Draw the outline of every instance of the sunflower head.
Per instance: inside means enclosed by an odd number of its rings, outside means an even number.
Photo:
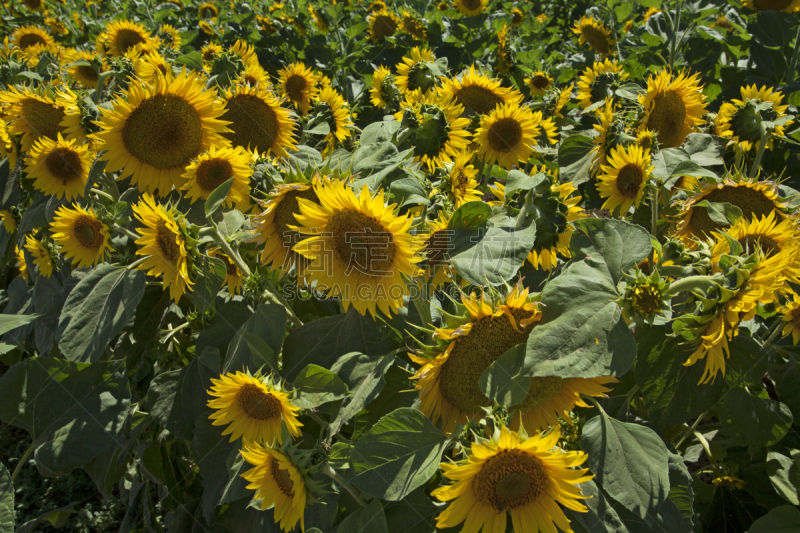
[[[46,278],[50,277],[54,269],[56,262],[52,249],[42,241],[35,238],[31,235],[25,235],[25,242],[24,249],[27,250],[32,257],[35,266],[38,267],[38,273]],[[23,255],[21,263],[25,265],[25,260]],[[27,274],[27,264],[24,272]]]
[[[250,178],[253,172],[250,164],[251,160],[251,155],[241,147],[217,149],[213,146],[190,162],[182,176],[187,182],[180,188],[186,191],[185,196],[190,199],[192,204],[199,199],[206,200],[215,189],[230,179],[234,180],[223,204],[227,207],[235,206],[240,210],[244,210],[250,205]]]
[[[740,89],[741,95],[741,100],[735,99],[730,102],[724,102],[721,106],[715,122],[715,133],[721,137],[729,139],[728,145],[746,152],[756,148],[761,138],[761,124],[768,125],[765,130],[773,136],[781,137],[785,135],[785,128],[793,123],[786,114],[787,105],[782,105],[783,94],[765,86],[757,88],[755,84],[751,86],[744,86]],[[766,149],[772,149],[773,144],[771,136],[766,145]]]
[[[800,0],[745,0],[745,5],[749,8],[755,11],[778,11],[788,13],[795,13],[800,11]]]
[[[628,74],[624,72],[622,63],[605,59],[604,61],[596,62],[582,73],[577,86],[579,103],[584,110],[598,102],[611,98],[615,105],[619,100],[616,92],[628,78]]]
[[[370,39],[376,43],[380,42],[389,37],[393,36],[398,30],[400,25],[400,21],[395,14],[384,8],[370,14],[368,18]]]
[[[214,20],[218,17],[219,11],[217,7],[212,3],[205,2],[201,4],[198,8],[198,17],[202,20],[211,19],[209,20]]]
[[[448,251],[452,249],[452,231],[448,230],[448,226],[451,216],[442,211],[437,220],[427,222],[429,232],[416,236],[416,241],[420,244],[421,254],[424,258],[425,276],[429,279],[429,283],[432,288],[438,287],[449,281],[455,273],[449,261]]]
[[[468,16],[476,16],[481,14],[484,10],[486,6],[486,0],[454,0],[453,4],[457,11],[463,15]]]
[[[611,150],[607,165],[601,165],[601,171],[597,187],[601,197],[606,199],[603,205],[603,209],[613,212],[618,208],[621,215],[625,215],[632,205],[638,207],[644,193],[645,186],[651,177],[652,168],[650,152],[635,145],[619,146]]]
[[[536,139],[541,129],[542,111],[533,112],[530,108],[512,104],[506,104],[497,108],[482,118],[480,125],[475,134],[475,139],[479,145],[479,153],[491,164],[495,163],[507,169],[511,169],[513,165],[527,162],[535,151]]]
[[[480,201],[481,199],[478,182],[476,178],[478,171],[471,163],[475,153],[465,149],[456,156],[450,168],[449,177],[449,185],[445,189],[445,193],[455,209],[457,209],[466,203],[473,201]]]
[[[163,24],[159,29],[157,35],[164,44],[170,48],[177,51],[180,50],[182,39],[178,30],[170,24]]]
[[[317,96],[317,85],[319,78],[311,69],[301,62],[296,62],[278,72],[280,79],[279,84],[280,93],[291,101],[296,108],[304,115],[308,114],[311,99]]]
[[[646,93],[639,95],[639,101],[644,109],[644,114],[639,126],[656,132],[659,143],[663,148],[677,147],[681,145],[689,133],[705,122],[703,118],[706,106],[705,99],[696,73],[688,77],[683,71],[674,77],[666,68],[648,79]]]
[[[536,71],[531,76],[531,77],[524,80],[530,90],[532,95],[536,96],[540,96],[546,93],[551,87],[554,79],[544,72],[542,71]]]
[[[46,194],[70,200],[83,196],[94,155],[86,145],[81,145],[75,140],[65,140],[59,132],[55,141],[44,136],[35,142],[28,158],[26,169],[27,177],[34,180],[34,187]]]
[[[346,138],[351,136],[350,128],[353,124],[351,118],[349,106],[342,96],[333,88],[329,85],[325,85],[314,100],[314,118],[312,122],[324,121],[329,127],[329,132],[326,136],[327,146],[323,153],[323,158],[331,154],[337,142],[343,142]]]
[[[459,79],[442,78],[442,87],[439,93],[448,94],[464,107],[467,115],[484,115],[492,111],[500,105],[521,103],[523,96],[520,92],[501,86],[501,82],[477,71],[474,64],[464,72]]]
[[[395,108],[401,97],[401,94],[395,82],[394,76],[388,68],[382,66],[374,71],[370,92],[371,102],[375,107],[382,108]]]
[[[611,36],[610,30],[601,22],[591,17],[583,16],[580,21],[576,21],[573,32],[581,37],[579,39],[580,44],[588,44],[594,52],[602,56],[614,55],[614,51],[612,47],[617,43]]]
[[[35,26],[30,25],[17,28],[11,36],[11,40],[16,47],[22,50],[38,45],[43,45],[47,50],[51,49],[55,46],[55,42],[50,34],[42,28]]]
[[[26,89],[20,90],[12,86],[6,91],[0,91],[0,103],[5,105],[5,119],[8,123],[7,134],[13,135],[22,134],[21,147],[23,152],[30,152],[35,140],[42,138],[57,140],[60,133],[67,134],[67,127],[65,122],[68,102],[58,97],[54,98],[49,92],[33,91]]]
[[[796,345],[800,342],[800,296],[794,294],[792,300],[788,301],[784,306],[779,309],[784,325],[782,332],[782,336],[785,337],[791,334],[793,344]]]
[[[111,21],[107,26],[105,31],[98,39],[98,47],[104,53],[114,57],[118,57],[122,56],[130,49],[139,44],[148,44],[151,39],[149,32],[140,24],[127,20]]]
[[[426,48],[414,47],[407,56],[403,57],[403,61],[396,66],[397,72],[396,83],[402,94],[418,90],[424,93],[433,88],[438,77],[442,74],[436,64],[436,58],[430,50]]]
[[[511,10],[511,25],[516,27],[521,25],[524,19],[524,13],[519,9],[515,8]]]
[[[654,324],[664,324],[671,318],[671,309],[668,295],[669,281],[661,277],[656,269],[648,276],[638,269],[632,274],[625,273],[622,288],[622,297],[619,302],[628,321],[638,327],[645,323]]]
[[[104,260],[105,255],[112,251],[108,226],[96,217],[93,209],[87,210],[74,204],[72,208],[62,207],[56,211],[51,228],[54,242],[60,246],[63,253],[72,260],[73,265],[80,267],[94,267],[99,262]]]
[[[415,13],[404,9],[402,12],[403,16],[401,26],[402,30],[414,37],[418,41],[425,41],[427,38],[427,30],[425,26],[425,22]]]

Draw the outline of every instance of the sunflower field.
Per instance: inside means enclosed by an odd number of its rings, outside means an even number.
[[[234,0],[5,0],[0,9],[0,482],[0,533],[41,531],[199,533],[422,533],[442,531],[477,533],[763,533],[800,531],[800,74],[800,0],[296,0],[251,2]]]

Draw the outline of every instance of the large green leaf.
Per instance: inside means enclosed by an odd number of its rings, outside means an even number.
[[[264,367],[264,371],[277,371],[278,365],[277,357],[280,352],[285,334],[287,322],[287,315],[284,306],[273,304],[261,304],[245,323],[241,325],[234,335],[229,345],[223,369],[223,373],[242,371],[247,368],[253,372],[260,368]]]
[[[800,529],[800,510],[793,506],[785,505],[773,509],[764,516],[755,521],[746,533],[797,533]]]
[[[792,414],[787,406],[775,400],[765,399],[749,394],[746,390],[739,388],[732,389],[718,409],[719,417],[726,432],[738,442],[749,447],[751,454],[765,447],[772,446],[781,440],[786,434],[791,426],[793,419]]]
[[[622,422],[611,418],[603,411],[599,415],[593,418],[584,426],[580,445],[588,455],[588,466],[595,475],[595,481],[613,498],[638,517],[648,522],[666,500],[669,492],[669,452],[660,437],[649,428],[636,424]]]
[[[193,420],[187,419],[184,415],[184,409],[181,392],[187,368],[161,373],[151,381],[147,396],[149,413],[161,427],[165,428],[178,437],[187,440],[191,439],[193,426]]]
[[[509,408],[522,402],[528,394],[532,378],[519,374],[524,363],[526,347],[523,343],[510,349],[490,365],[479,378],[479,385],[483,393],[499,405]]]
[[[449,439],[426,418],[420,411],[410,408],[400,408],[381,419],[368,433],[358,440],[352,450],[350,476],[347,480],[365,493],[371,496],[391,501],[401,500],[415,489],[425,483],[435,474],[443,451]]]
[[[0,379],[0,419],[9,424],[25,429],[31,433],[37,446],[34,456],[41,471],[53,476],[67,474],[72,470],[85,465],[110,445],[114,444],[127,419],[130,396],[124,361],[99,362],[91,364],[76,363],[60,359],[41,357],[33,357],[15,364]]]
[[[575,260],[584,259],[588,264],[601,268],[605,267],[615,284],[621,280],[623,273],[629,270],[648,256],[652,249],[650,234],[640,226],[619,220],[589,218],[575,221],[576,229],[569,244]]]
[[[11,481],[10,474],[4,464],[0,462],[0,533],[14,533],[15,522],[14,517],[14,507],[15,493],[13,484]]]
[[[342,425],[346,423],[381,393],[385,383],[385,375],[397,358],[392,355],[377,357],[373,357],[358,353],[342,356],[331,369],[337,375],[350,387],[352,394],[345,402],[335,418],[331,423],[329,428],[331,435],[336,434],[341,429]]]
[[[291,402],[300,408],[309,409],[343,398],[347,395],[348,387],[338,376],[331,371],[317,365],[311,364],[304,368],[294,382],[294,397]]]
[[[382,504],[380,500],[374,499],[365,506],[358,509],[343,520],[337,528],[337,533],[388,533],[387,521]]]
[[[196,353],[200,353],[207,347],[217,347],[221,352],[225,350],[238,330],[253,314],[248,308],[246,304],[241,301],[232,300],[227,302],[217,310],[216,314],[208,327],[200,332],[196,341]]]
[[[20,315],[0,314],[0,335],[4,334],[17,328],[31,323],[41,315],[36,314]]]
[[[218,186],[211,192],[206,201],[204,207],[205,215],[210,221],[213,216],[220,208],[230,192],[235,178],[230,178]]]
[[[449,254],[452,265],[466,280],[475,285],[499,285],[513,279],[534,245],[536,234],[535,224],[520,228],[508,227],[482,227],[456,230],[451,241],[452,249]]]
[[[194,303],[199,313],[204,313],[213,306],[218,293],[222,288],[227,275],[227,270],[225,262],[216,257],[212,257],[207,255],[203,255],[202,259],[197,262],[197,274],[195,280],[194,290],[188,294]]]
[[[800,489],[800,455],[789,457],[774,451],[769,451],[767,455],[766,469],[772,485],[778,494],[791,504],[796,506],[800,504],[800,495],[797,494]]]
[[[97,360],[111,341],[123,328],[132,316],[144,293],[145,287],[145,275],[142,271],[121,269],[107,264],[102,264],[92,271],[73,288],[64,304],[58,327],[57,336],[60,348],[67,359],[77,362],[92,362]]]
[[[385,516],[390,533],[416,533],[420,531],[434,532],[435,516],[445,508],[440,502],[434,503],[426,494],[424,488],[419,488],[411,493],[399,502],[388,502],[385,507]]]
[[[590,172],[592,164],[593,154],[592,152],[596,146],[590,137],[580,134],[576,134],[569,137],[562,142],[559,148],[558,154],[559,170],[559,178],[562,183],[570,182],[575,186],[590,180],[591,176]]]

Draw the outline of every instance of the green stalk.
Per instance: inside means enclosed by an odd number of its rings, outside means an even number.
[[[798,26],[798,31],[796,36],[796,40],[792,56],[790,63],[789,71],[787,74],[787,84],[794,81],[798,63],[798,58],[800,55],[800,26]]]
[[[682,444],[683,444],[690,434],[694,432],[701,421],[708,415],[709,411],[707,411],[697,417],[691,427],[690,426],[675,446],[676,449],[679,449]]]
[[[213,231],[212,234],[216,243],[231,260],[242,273],[245,278],[250,277],[250,272],[249,268],[238,253],[230,245],[227,241],[220,233],[216,224],[212,222]]]
[[[343,488],[349,492],[350,494],[356,501],[362,507],[366,505],[364,501],[352,486],[346,484],[346,480],[336,473],[330,465],[327,462],[320,471],[335,481]]]
[[[30,456],[35,449],[35,440],[29,447],[20,459],[11,476],[10,480],[12,487],[22,468],[27,462]]]
[[[279,294],[276,288],[272,284],[271,282],[267,281],[268,290],[264,290],[263,296],[274,303],[281,305],[286,309],[289,319],[298,327],[304,324],[302,320],[297,316],[289,304]]]
[[[670,55],[669,60],[670,70],[674,70],[674,65],[676,52],[678,43],[677,42],[678,33],[680,29],[680,21],[682,8],[683,4],[683,0],[678,0],[675,12],[674,25],[671,45],[670,48]]]
[[[759,116],[758,115],[759,124],[761,131],[761,140],[760,138],[757,154],[755,160],[754,160],[749,173],[749,177],[755,177],[760,166],[763,155],[765,151],[766,145],[769,139],[769,133],[764,126]]]
[[[682,292],[689,291],[705,286],[709,281],[713,281],[713,278],[709,276],[690,276],[676,281],[672,283],[667,291],[667,296],[672,297]]]
[[[659,191],[658,186],[656,186],[653,193],[651,205],[651,210],[652,214],[651,221],[651,235],[657,239],[658,227],[658,195]],[[653,270],[655,262],[655,248],[654,246],[648,257],[648,262],[651,272]]]

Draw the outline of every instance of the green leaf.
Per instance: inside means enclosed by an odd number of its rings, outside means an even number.
[[[37,314],[22,315],[0,314],[0,335],[4,334],[17,328],[31,323],[41,315]]]
[[[173,61],[173,65],[179,66],[184,65],[193,70],[198,71],[203,71],[203,62],[202,55],[197,51],[193,51],[189,53],[181,56],[177,58]]]
[[[800,414],[800,368],[794,356],[790,354],[787,362],[779,368],[777,376],[775,376],[776,386],[776,390],[779,400],[790,408],[791,412]]]
[[[588,498],[580,501],[588,508],[587,512],[576,512],[567,510],[572,519],[583,527],[589,533],[630,533],[612,504],[611,500],[600,490],[593,479],[580,485],[582,494]]]
[[[14,533],[15,520],[14,519],[14,505],[15,495],[14,486],[11,481],[10,474],[4,464],[0,462],[0,533]]]
[[[637,0],[639,3],[645,7],[651,7],[660,8],[661,6],[662,0]]]
[[[559,173],[559,180],[563,183],[571,182],[575,186],[586,182],[591,179],[591,171],[593,155],[592,151],[596,146],[591,138],[580,134],[572,135],[563,141],[559,147],[558,153]]]
[[[593,418],[584,426],[581,441],[581,447],[588,455],[587,464],[595,476],[595,481],[613,498],[640,518],[649,521],[651,517],[667,499],[669,488],[668,450],[662,440],[653,430],[637,424],[625,423],[609,417],[605,412],[601,411],[600,415]]]
[[[718,142],[714,136],[702,133],[690,133],[684,142],[683,147],[690,157],[692,161],[701,166],[705,167],[724,164],[723,158],[725,150],[723,142]]]
[[[412,492],[402,500],[398,502],[388,502],[385,507],[385,515],[388,528],[391,533],[416,533],[422,531],[431,532],[435,530],[435,517],[444,507],[435,503],[426,495],[423,487]]]
[[[454,212],[448,224],[448,230],[455,231],[485,227],[492,214],[492,210],[490,206],[483,202],[479,201],[473,201],[464,204]]]
[[[337,528],[337,533],[388,533],[387,521],[382,504],[379,500],[374,499],[365,506],[358,509],[343,520]]]
[[[715,223],[726,227],[735,224],[738,219],[742,217],[742,210],[738,207],[726,202],[715,203],[704,200],[695,204],[699,207],[706,207],[709,218]]]
[[[338,433],[342,426],[357,414],[369,403],[377,397],[383,389],[385,382],[384,376],[397,359],[394,355],[378,357],[372,357],[358,353],[352,353],[341,357],[330,370],[338,375],[350,388],[352,394],[339,411],[336,417],[331,423],[329,429],[331,435]]]
[[[393,117],[387,117],[389,118],[381,122],[375,122],[366,126],[363,130],[359,139],[362,146],[363,145],[372,144],[382,142],[387,142],[391,141],[394,134],[400,127],[400,123]]]
[[[785,505],[773,509],[753,523],[746,533],[797,533],[800,529],[800,510],[793,506]]]
[[[217,294],[222,288],[227,276],[227,268],[225,262],[219,258],[203,255],[201,260],[197,261],[198,266],[194,290],[188,293],[188,295],[194,303],[199,313],[204,313],[209,309],[213,307]]]
[[[507,408],[519,404],[527,397],[530,388],[531,378],[519,374],[524,362],[526,348],[523,343],[510,349],[495,361],[484,371],[479,380],[479,385],[483,393],[499,405]]]
[[[401,500],[415,489],[423,485],[436,473],[441,456],[449,439],[438,429],[418,410],[411,408],[400,408],[384,417],[365,435],[357,441],[352,451],[349,482],[370,496],[391,501]]]
[[[786,434],[791,426],[793,419],[792,414],[787,406],[777,401],[757,397],[740,388],[735,388],[728,394],[723,403],[717,410],[725,431],[739,443],[748,446],[751,455],[762,448],[772,446],[781,440]]]
[[[336,374],[318,365],[310,364],[303,369],[293,383],[294,389],[294,396],[292,403],[300,408],[309,409],[343,398],[347,395],[348,387]]]
[[[201,353],[207,347],[217,347],[221,352],[225,350],[238,330],[253,314],[244,303],[240,301],[228,301],[219,309],[208,327],[200,332],[196,340],[196,353]]]
[[[508,172],[505,187],[505,195],[508,199],[512,194],[512,193],[518,190],[531,190],[545,180],[550,180],[544,172],[537,173],[536,175],[532,176],[518,170],[512,170]]]
[[[204,207],[206,218],[210,220],[211,218],[224,203],[233,185],[234,178],[230,178],[220,185],[209,194]]]
[[[768,476],[773,487],[779,495],[791,504],[796,506],[800,504],[800,498],[798,494],[800,487],[800,463],[798,462],[799,454],[792,458],[770,450],[767,454],[767,460],[766,467]]]
[[[31,533],[42,523],[47,522],[55,528],[60,528],[64,526],[71,515],[76,513],[74,507],[78,505],[78,502],[73,502],[68,505],[57,509],[49,510],[45,512],[36,518],[28,521],[20,525],[17,529],[17,533]]]
[[[229,435],[221,435],[220,427],[212,425],[212,421],[208,419],[207,415],[200,415],[196,421],[196,428],[191,445],[194,456],[198,458],[197,463],[202,480],[203,487],[202,500],[202,513],[204,518],[210,521],[219,505],[253,495],[246,488],[247,482],[240,475],[252,467],[242,459],[239,449],[241,446],[240,442],[229,442]]]
[[[275,304],[261,304],[245,323],[241,325],[233,336],[228,349],[222,372],[227,373],[248,369],[253,372],[263,367],[267,370],[277,371],[278,367],[277,355],[280,353],[287,326],[287,317],[286,310],[283,306]]]
[[[716,173],[702,167],[696,162],[692,160],[685,160],[678,163],[673,169],[670,176],[679,176],[705,177],[709,177],[718,179],[719,177]]]
[[[101,264],[74,287],[67,298],[63,308],[56,335],[59,341],[61,350],[68,360],[79,362],[92,362],[98,360],[112,339],[125,327],[143,296],[145,288],[145,275],[143,271],[122,269],[106,264]]]
[[[488,284],[499,285],[507,282],[514,277],[525,260],[534,244],[536,235],[535,224],[523,228],[503,227],[496,227],[456,230],[451,241],[453,248],[449,254],[453,267],[470,283],[481,286]]]
[[[575,221],[576,230],[571,239],[570,246],[575,260],[584,259],[589,264],[601,269],[604,265],[615,285],[621,280],[623,274],[648,257],[652,249],[652,244],[649,233],[643,227],[630,223],[612,219],[587,218]]]
[[[158,375],[151,381],[147,396],[148,411],[154,420],[162,427],[181,439],[190,440],[192,435],[193,421],[188,419],[184,416],[184,409],[181,392],[187,368],[179,370],[164,372]]]
[[[383,376],[385,382],[378,396],[365,405],[363,409],[359,412],[351,423],[355,428],[351,439],[356,440],[372,428],[379,419],[400,407],[412,407],[418,398],[418,393],[408,386],[410,373],[408,369],[397,366],[401,363],[395,362]]]
[[[61,359],[42,357],[32,357],[15,364],[0,379],[0,420],[30,432],[37,446],[34,454],[39,470],[49,476],[64,475],[85,465],[110,445],[116,444],[118,435],[125,425],[130,404],[130,394],[124,361],[97,362],[92,364],[75,363]]]
[[[382,181],[398,168],[411,154],[411,149],[399,153],[397,147],[391,142],[377,142],[372,144],[359,146],[354,152],[353,157],[354,164],[352,170],[354,174],[358,173],[361,177],[355,180],[350,186],[358,193],[366,183],[370,190],[374,192],[381,188]]]
[[[427,193],[418,179],[414,178],[403,178],[398,180],[393,181],[390,186],[390,192],[396,203],[401,207],[408,205],[430,205]]]

